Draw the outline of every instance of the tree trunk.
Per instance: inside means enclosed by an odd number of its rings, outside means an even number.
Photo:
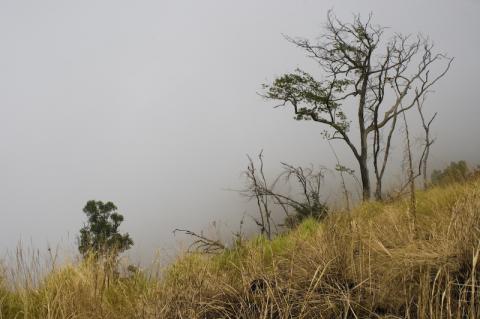
[[[405,124],[406,149],[407,153],[408,167],[408,172],[410,188],[410,212],[412,220],[412,229],[415,235],[416,229],[416,205],[415,182],[415,178],[413,166],[413,159],[411,149],[410,138],[409,133],[409,129],[405,113],[403,113],[403,117]]]
[[[424,159],[423,160],[423,187],[425,191],[428,187],[428,183],[427,168],[429,152],[429,145],[427,145],[427,147]]]
[[[365,156],[361,156],[359,160],[360,171],[361,175],[362,187],[363,201],[367,201],[370,200],[370,196],[371,190],[369,174],[367,162],[367,157],[365,153]]]
[[[370,184],[369,171],[367,162],[368,156],[368,146],[367,133],[365,129],[364,122],[364,118],[363,109],[365,102],[365,98],[364,94],[362,94],[359,111],[360,132],[361,148],[361,152],[358,158],[359,163],[362,182],[363,201],[367,201],[370,200],[371,188]]]
[[[358,114],[360,134],[361,149],[360,156],[358,159],[360,168],[362,183],[363,201],[367,201],[370,200],[370,195],[371,191],[369,173],[367,161],[368,155],[368,133],[365,127],[365,122],[364,111],[366,103],[367,94],[367,90],[370,68],[370,59],[371,51],[370,51],[365,61],[364,66],[362,77],[362,87],[360,93],[360,97],[358,109]]]
[[[375,192],[375,198],[377,201],[381,201],[382,199],[382,181],[381,179],[377,179],[377,182]]]

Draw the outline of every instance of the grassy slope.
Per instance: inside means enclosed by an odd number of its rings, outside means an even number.
[[[105,273],[89,261],[79,265],[68,265],[52,272],[36,287],[25,283],[17,283],[15,289],[0,288],[0,318],[332,318],[397,317],[424,318],[480,318],[480,304],[477,283],[480,279],[476,272],[480,235],[480,181],[462,185],[454,185],[418,193],[417,225],[413,231],[407,202],[399,201],[389,204],[365,203],[348,213],[335,213],[321,223],[308,219],[295,230],[280,236],[270,242],[261,237],[249,241],[242,246],[215,256],[192,254],[184,256],[166,270],[162,279],[150,278],[140,272],[127,278],[105,280]],[[256,292],[250,291],[253,280],[260,284]]]

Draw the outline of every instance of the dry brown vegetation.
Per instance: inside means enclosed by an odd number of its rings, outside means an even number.
[[[67,264],[53,270],[37,283],[28,280],[2,281],[0,291],[0,318],[242,318],[480,318],[478,261],[480,250],[480,181],[476,181],[418,192],[415,229],[411,227],[408,201],[399,200],[388,204],[375,202],[365,203],[350,212],[331,213],[322,223],[307,219],[297,228],[270,241],[260,236],[239,246],[214,255],[190,254],[182,256],[158,276],[142,271],[121,275],[108,274],[93,261]],[[6,278],[12,269],[4,269]],[[24,267],[18,267],[18,271],[25,271]]]

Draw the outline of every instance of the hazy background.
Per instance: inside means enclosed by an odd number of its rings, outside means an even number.
[[[437,86],[427,105],[429,112],[440,112],[433,130],[438,139],[432,150],[432,166],[441,167],[453,160],[465,159],[473,163],[480,163],[478,82],[480,39],[480,2],[476,0],[424,1],[300,1],[224,1],[118,1],[44,1],[0,0],[0,254],[15,247],[20,239],[44,250],[48,243],[74,247],[75,237],[84,220],[82,209],[87,199],[114,201],[126,218],[122,228],[130,233],[135,241],[132,256],[148,260],[157,249],[169,249],[174,244],[173,229],[179,226],[199,231],[214,219],[235,228],[246,208],[245,200],[225,189],[242,187],[241,173],[247,163],[245,153],[254,154],[263,148],[269,169],[274,173],[282,160],[296,165],[319,164],[334,167],[334,159],[316,124],[293,121],[289,110],[275,110],[257,95],[262,84],[297,67],[312,67],[303,52],[290,45],[281,35],[313,37],[319,34],[329,8],[342,19],[349,20],[352,13],[374,14],[374,22],[404,33],[425,33],[435,41],[437,48],[456,58],[450,73]],[[339,155],[348,154],[338,145]]]

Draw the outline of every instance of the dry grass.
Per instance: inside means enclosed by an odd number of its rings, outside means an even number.
[[[22,279],[13,285],[0,280],[0,318],[279,318],[480,318],[480,303],[478,262],[480,251],[480,181],[462,185],[454,185],[418,193],[418,202],[416,228],[412,231],[407,202],[398,201],[390,204],[366,203],[347,213],[332,214],[321,224],[309,219],[296,229],[271,241],[258,237],[239,247],[214,256],[191,254],[181,257],[158,278],[139,272],[124,276],[110,276],[92,261],[66,265],[52,271],[36,284]],[[259,283],[255,292],[251,290],[251,282]],[[27,271],[20,266],[19,271]]]

